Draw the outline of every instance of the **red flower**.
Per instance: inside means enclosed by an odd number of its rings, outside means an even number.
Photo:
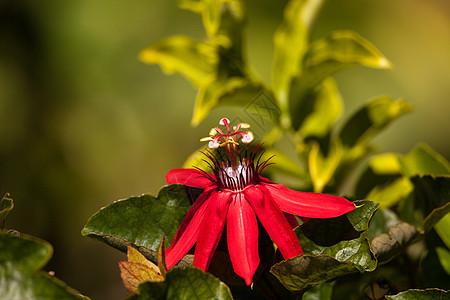
[[[238,146],[239,140],[247,144],[253,140],[252,132],[240,132],[239,128],[249,128],[248,124],[238,124],[231,133],[228,119],[224,118],[218,123],[227,127],[228,134],[225,134],[217,127],[210,131],[210,137],[201,140],[210,140],[209,147],[215,149],[222,145],[225,149],[226,157],[218,151],[216,156],[209,152],[205,153],[211,162],[212,173],[194,169],[178,169],[170,171],[166,176],[167,184],[182,184],[205,189],[194,203],[180,226],[171,245],[165,252],[167,268],[172,268],[191,248],[197,242],[194,255],[194,265],[206,271],[226,224],[228,250],[233,267],[236,273],[244,279],[247,285],[251,284],[253,276],[259,264],[258,245],[258,219],[280,251],[285,260],[303,254],[299,241],[292,228],[298,225],[294,215],[309,218],[327,218],[336,217],[353,210],[355,206],[352,202],[340,197],[316,193],[294,191],[260,176],[261,171],[268,165],[268,161],[261,162],[257,154],[259,146],[248,153],[241,153]]]

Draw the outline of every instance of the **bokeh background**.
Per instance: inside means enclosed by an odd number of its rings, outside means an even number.
[[[195,91],[181,76],[165,76],[158,67],[144,64],[137,59],[138,52],[155,40],[174,34],[184,34],[203,39],[204,34],[199,17],[190,12],[178,9],[175,0],[85,0],[71,1],[49,0],[0,0],[0,193],[9,192],[15,201],[15,208],[5,227],[46,239],[54,246],[54,256],[46,269],[55,271],[57,277],[82,293],[95,299],[121,299],[127,294],[121,283],[117,261],[125,259],[125,255],[107,246],[81,236],[80,231],[91,214],[115,200],[145,193],[155,194],[164,183],[164,176],[170,169],[180,167],[187,156],[200,146],[199,138],[204,136],[222,115],[232,117],[226,108],[217,109],[197,128],[189,127]],[[336,77],[346,105],[345,117],[373,96],[386,95],[405,98],[414,106],[414,111],[396,122],[375,140],[379,151],[407,152],[421,140],[449,159],[450,155],[450,2],[446,0],[358,0],[329,0],[324,6],[313,33],[314,39],[336,29],[353,29],[376,45],[394,64],[394,71],[381,71],[357,67],[340,72]],[[250,62],[262,78],[269,84],[273,50],[272,36],[281,19],[286,0],[248,0],[247,50]]]

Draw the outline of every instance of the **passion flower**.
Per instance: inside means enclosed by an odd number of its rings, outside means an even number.
[[[285,259],[287,259],[303,254],[299,241],[293,229],[298,223],[294,216],[305,218],[330,218],[339,216],[353,210],[354,204],[344,198],[325,194],[294,191],[280,184],[274,183],[260,175],[263,169],[270,164],[268,160],[261,160],[260,145],[256,146],[253,150],[248,150],[247,144],[242,151],[238,143],[248,144],[254,139],[251,131],[241,131],[250,127],[247,123],[238,123],[231,131],[229,119],[223,117],[218,124],[226,127],[226,132],[217,127],[211,130],[208,136],[200,141],[209,141],[210,151],[204,152],[212,173],[196,169],[172,169],[166,176],[167,184],[183,184],[189,186],[203,188],[203,192],[194,203],[181,224],[170,246],[165,252],[167,268],[171,268],[196,244],[194,256],[194,265],[206,271],[226,226],[228,251],[235,273],[244,279],[247,285],[252,284],[253,276],[260,262],[258,252],[258,219]],[[225,148],[224,154],[218,148]]]

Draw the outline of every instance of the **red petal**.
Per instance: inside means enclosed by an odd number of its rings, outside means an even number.
[[[197,199],[189,210],[178,229],[171,244],[171,246],[165,251],[170,251],[176,243],[177,241],[184,232],[190,223],[192,219],[204,202],[208,199],[211,194],[211,192],[216,188],[207,188]]]
[[[206,200],[208,199],[209,193],[203,193],[197,200],[191,208],[186,216],[177,232],[173,242],[169,248],[165,250],[165,257],[166,265],[168,269],[174,266],[192,247],[197,239],[200,230],[200,226],[204,218],[205,212],[208,206],[208,202]],[[205,195],[204,199],[198,200],[204,195]]]
[[[208,269],[210,261],[219,242],[224,228],[229,204],[232,199],[230,192],[217,191],[219,192],[213,192],[206,203],[208,206],[201,224],[201,226],[197,241],[194,257],[194,265],[205,271]]]
[[[236,193],[234,198],[229,207],[227,218],[227,230],[228,248],[231,260],[235,273],[244,278],[247,285],[251,284],[253,276],[260,262],[258,252],[258,226],[256,217],[253,209],[247,201],[242,193]]]
[[[299,226],[299,222],[297,220],[294,215],[286,213],[284,213],[285,216],[290,225],[291,225],[292,229],[297,228],[295,227]]]
[[[176,169],[169,171],[166,176],[166,180],[168,184],[183,184],[189,186],[196,187],[205,188],[213,184],[211,180],[206,177],[204,173],[194,169]],[[213,178],[214,178],[214,175],[208,174]]]
[[[353,203],[344,198],[336,196],[317,193],[301,192],[292,190],[280,184],[279,184],[265,182],[261,183],[269,192],[282,211],[295,215],[311,218],[330,218],[339,216],[351,211],[356,207]]]
[[[279,249],[284,258],[287,259],[294,257],[303,253],[298,239],[280,208],[275,204],[268,190],[262,185],[251,186],[244,190],[245,196],[246,198],[253,208],[261,223],[263,225],[267,232]]]

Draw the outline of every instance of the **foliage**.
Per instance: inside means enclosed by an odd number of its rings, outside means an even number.
[[[174,36],[153,44],[141,53],[143,62],[159,64],[164,70],[180,73],[199,88],[192,121],[195,126],[214,108],[220,105],[235,105],[253,113],[259,109],[253,107],[261,94],[265,95],[277,109],[276,117],[271,119],[272,130],[261,137],[268,155],[275,154],[276,165],[267,176],[293,177],[296,187],[317,192],[338,192],[357,167],[373,151],[372,138],[386,128],[390,123],[411,110],[410,104],[401,99],[395,100],[387,96],[372,98],[344,122],[339,130],[336,125],[343,110],[343,101],[332,75],[340,70],[357,65],[380,69],[391,69],[391,63],[376,47],[355,32],[349,31],[335,31],[320,39],[310,41],[310,31],[321,2],[293,0],[287,4],[282,22],[274,34],[274,57],[272,75],[272,87],[262,86],[256,74],[251,73],[242,46],[244,10],[242,1],[182,1],[180,6],[201,14],[208,39],[188,48],[189,53],[179,53],[176,46],[164,48],[157,46],[163,43],[174,45],[180,37]],[[449,164],[427,146],[419,145],[408,155],[388,153],[373,156],[355,184],[354,198],[374,200],[362,203],[355,211],[335,220],[310,220],[296,229],[306,254],[272,266],[271,271],[288,290],[302,293],[315,286],[352,272],[369,272],[405,253],[408,245],[424,240],[430,231],[435,230],[448,247],[449,231],[444,227],[449,221]],[[285,144],[279,142],[288,137],[296,153],[294,158],[284,150]],[[184,165],[204,168],[197,155],[193,154]],[[439,258],[447,269],[448,251],[441,247]],[[196,69],[183,67],[186,63],[192,64],[203,55],[202,64],[195,64]],[[373,224],[368,226],[377,207],[374,201],[381,205]],[[229,53],[233,53],[239,68],[230,63]],[[218,30],[226,24],[234,30]],[[232,88],[227,85],[236,80],[240,83]]]
[[[372,139],[400,117],[412,110],[406,100],[380,96],[369,100],[345,120],[341,120],[344,100],[332,75],[353,65],[379,69],[391,69],[391,63],[375,46],[355,32],[346,30],[334,31],[314,41],[309,36],[322,1],[306,0],[290,0],[285,9],[283,19],[273,36],[274,52],[271,86],[266,85],[253,70],[246,56],[244,30],[247,19],[243,0],[180,0],[180,7],[198,14],[202,18],[206,39],[200,41],[180,34],[157,41],[139,53],[144,63],[160,65],[164,72],[182,74],[197,90],[191,123],[194,127],[204,120],[212,110],[220,106],[235,106],[243,109],[248,116],[258,116],[254,125],[268,129],[257,137],[264,143],[265,156],[275,156],[276,165],[267,169],[266,177],[281,178],[297,189],[322,193],[348,193],[356,206],[355,210],[336,218],[306,220],[294,230],[305,254],[283,261],[267,234],[259,246],[261,262],[252,287],[243,286],[235,277],[225,248],[218,250],[212,260],[210,274],[192,266],[192,254],[187,254],[176,267],[165,271],[163,237],[172,241],[182,221],[202,190],[176,184],[162,187],[157,196],[147,194],[117,201],[99,210],[87,222],[81,233],[128,254],[128,260],[119,263],[124,284],[131,294],[128,299],[224,299],[271,298],[336,299],[343,298],[351,292],[355,298],[420,299],[448,298],[450,286],[450,164],[427,145],[419,144],[409,154],[385,153],[373,155]],[[53,249],[48,243],[32,237],[0,232],[0,298],[13,299],[87,299],[49,274],[40,270],[50,258]],[[12,200],[7,195],[1,200],[0,223],[3,229],[5,218],[14,206]],[[199,153],[193,153],[184,165],[206,169]],[[270,125],[257,123],[264,118]],[[260,106],[258,101],[265,101],[266,106]],[[424,289],[432,284],[436,289]],[[380,284],[381,279],[388,283]]]
[[[50,274],[40,269],[47,264],[51,257],[53,252],[53,248],[49,243],[34,237],[19,233],[13,230],[8,231],[2,230],[0,232],[0,298],[13,300],[16,299],[27,299],[31,300],[38,299],[71,299],[75,300],[88,299],[69,287],[63,282]],[[7,209],[11,210],[13,206],[13,200],[5,197],[2,201],[2,205],[7,206],[2,212]]]

